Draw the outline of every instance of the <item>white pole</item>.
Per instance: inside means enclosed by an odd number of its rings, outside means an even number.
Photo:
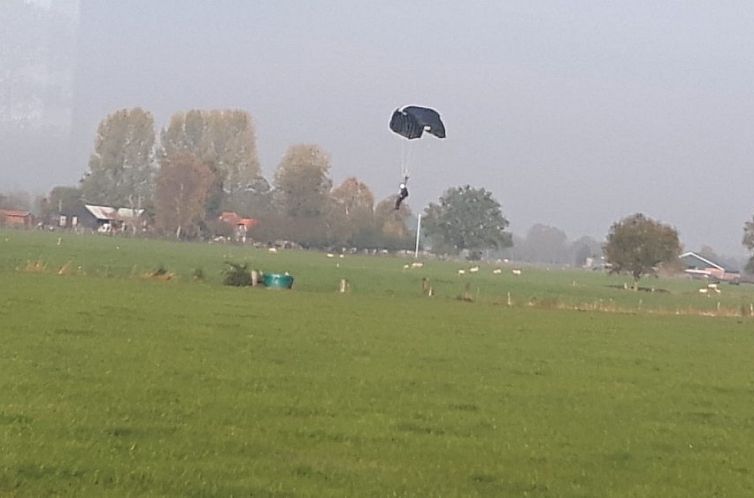
[[[414,258],[418,260],[418,254],[420,241],[420,237],[421,225],[422,215],[418,213],[417,224],[416,238],[415,251]]]

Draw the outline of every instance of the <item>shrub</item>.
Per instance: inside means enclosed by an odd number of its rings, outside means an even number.
[[[160,264],[159,266],[152,271],[149,275],[152,277],[160,277],[168,274],[168,270],[163,266],[165,265]]]
[[[241,264],[230,262],[226,262],[227,267],[224,272],[224,279],[223,281],[224,285],[234,286],[238,287],[251,286],[252,282],[251,274],[247,263]]]
[[[204,281],[205,279],[205,274],[202,268],[194,268],[192,275],[193,280],[198,281]]]
[[[145,278],[150,278],[158,280],[166,281],[170,281],[175,277],[174,273],[168,271],[161,263],[158,267],[144,275]],[[109,266],[108,268],[108,276],[111,276]]]

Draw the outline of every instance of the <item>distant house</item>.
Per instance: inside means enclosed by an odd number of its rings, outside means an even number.
[[[117,208],[108,206],[104,206],[85,204],[86,215],[79,221],[84,225],[103,233],[119,232],[131,228],[139,224],[140,218],[144,212],[144,209]]]
[[[226,211],[221,213],[219,220],[231,226],[234,232],[234,236],[237,241],[246,242],[246,238],[249,231],[258,225],[258,220],[251,218],[246,218],[242,217],[235,212],[230,212]]]
[[[14,210],[0,209],[0,226],[3,226],[19,228],[30,228],[33,224],[33,216],[29,211],[21,210]]]
[[[702,278],[712,280],[716,282],[726,281],[735,284],[740,283],[740,272],[731,270],[726,268],[722,265],[717,263],[694,252],[686,252],[679,257],[684,269],[685,273],[693,278]]]

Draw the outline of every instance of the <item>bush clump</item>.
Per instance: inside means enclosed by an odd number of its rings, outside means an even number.
[[[164,265],[160,264],[159,266],[152,271],[149,275],[152,277],[161,277],[166,275],[170,272],[166,269]]]
[[[224,272],[224,278],[223,283],[226,285],[239,287],[250,286],[252,285],[252,279],[250,271],[246,263],[242,264],[230,262],[226,262],[227,267]]]
[[[151,271],[146,273],[143,277],[164,281],[169,281],[176,277],[174,273],[168,271],[164,265],[160,264],[158,267]],[[111,271],[109,267],[107,267],[107,275],[108,277],[112,276]]]

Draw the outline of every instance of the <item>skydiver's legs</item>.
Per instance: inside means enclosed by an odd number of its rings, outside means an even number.
[[[404,177],[404,181],[400,184],[399,188],[399,192],[398,196],[396,200],[395,209],[398,210],[400,206],[404,199],[405,199],[410,195],[407,188],[408,176]]]

